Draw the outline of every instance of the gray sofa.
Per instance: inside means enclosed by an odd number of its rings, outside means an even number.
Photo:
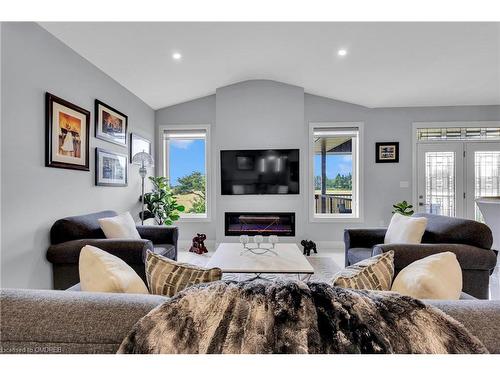
[[[477,298],[487,299],[489,291],[489,278],[496,265],[497,259],[497,250],[491,250],[492,240],[491,230],[484,224],[471,220],[428,214],[415,214],[416,217],[427,217],[428,223],[420,245],[398,244],[384,244],[386,229],[345,229],[344,234],[346,266],[353,264],[377,254],[393,250],[395,254],[394,264],[396,274],[409,264],[417,260],[433,254],[449,251],[455,253],[462,269],[463,281],[463,291]]]
[[[98,293],[11,289],[1,290],[0,303],[1,309],[0,336],[0,352],[7,353],[115,353],[123,339],[129,332],[134,324],[151,310],[168,299],[168,296]],[[460,301],[426,301],[442,310],[460,322],[486,346],[490,353],[500,353],[500,301],[464,300]]]
[[[134,269],[144,281],[146,281],[144,261],[147,250],[149,250],[174,260],[177,260],[177,251],[178,231],[177,227],[153,226],[136,226],[141,239],[106,239],[98,223],[98,218],[113,217],[118,214],[113,211],[102,211],[95,213],[64,218],[56,221],[53,225],[50,232],[51,244],[47,251],[47,260],[52,263],[53,271],[53,281],[55,289],[66,289],[79,283],[78,261],[81,248],[87,245],[93,245],[122,259]]]

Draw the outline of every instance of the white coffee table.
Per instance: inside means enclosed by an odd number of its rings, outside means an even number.
[[[307,279],[314,273],[314,269],[300,250],[296,244],[284,243],[276,244],[273,250],[275,254],[268,252],[264,254],[255,254],[249,251],[244,251],[243,245],[239,243],[221,243],[214,254],[206,265],[209,268],[216,267],[221,269],[223,273],[256,274],[257,278],[264,274],[296,274],[300,277]],[[269,246],[267,243],[262,246]]]

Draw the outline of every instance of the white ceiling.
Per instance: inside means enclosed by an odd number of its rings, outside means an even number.
[[[40,23],[43,27],[139,97],[155,109],[190,100],[214,93],[216,88],[248,79],[269,79],[304,87],[306,92],[371,107],[385,107],[500,104],[500,23],[163,23]],[[182,52],[182,61],[174,61],[171,56],[174,51]],[[339,48],[348,49],[348,55],[342,58],[336,55]]]

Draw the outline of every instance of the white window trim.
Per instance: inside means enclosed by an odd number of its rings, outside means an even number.
[[[364,185],[363,180],[364,174],[363,170],[364,158],[364,122],[316,122],[309,123],[308,152],[309,159],[308,162],[308,201],[309,221],[312,222],[344,223],[342,222],[357,223],[362,223],[364,220],[364,202],[363,197]],[[353,187],[353,196],[356,197],[356,211],[351,214],[315,214],[314,189],[314,152],[313,148],[314,130],[319,128],[358,128],[358,133],[357,156],[355,164],[353,165],[354,173],[353,175],[356,182]]]
[[[443,121],[439,122],[413,122],[412,125],[412,203],[414,207],[418,207],[418,191],[417,150],[418,143],[431,143],[456,142],[491,142],[491,140],[485,140],[471,139],[441,140],[437,139],[431,140],[418,140],[417,130],[420,128],[459,128],[466,127],[470,128],[477,127],[481,128],[484,127],[498,127],[500,122],[500,121]]]
[[[205,161],[206,183],[206,214],[191,214],[181,213],[180,218],[177,222],[210,222],[212,219],[213,204],[212,193],[213,190],[212,185],[213,184],[212,177],[211,143],[210,124],[186,124],[182,125],[160,125],[158,128],[158,134],[159,166],[157,173],[161,176],[169,176],[168,169],[168,163],[165,162],[168,154],[166,139],[164,137],[164,131],[181,130],[203,130],[206,132],[205,143]]]

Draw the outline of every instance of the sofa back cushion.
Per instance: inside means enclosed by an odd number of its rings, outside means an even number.
[[[441,243],[464,244],[486,249],[490,249],[493,241],[492,233],[489,227],[482,223],[471,220],[430,214],[418,213],[413,215],[415,217],[426,217],[428,220],[426,230],[422,239],[422,243]]]
[[[69,241],[81,239],[92,239],[105,238],[105,236],[99,225],[98,219],[117,216],[115,211],[108,210],[89,214],[69,217],[57,220],[53,225],[50,232],[51,242],[53,244],[57,244]]]

